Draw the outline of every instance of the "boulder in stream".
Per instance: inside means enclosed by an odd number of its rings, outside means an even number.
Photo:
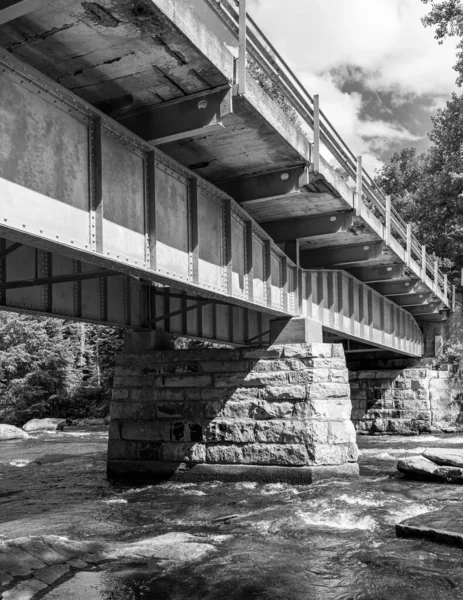
[[[29,435],[23,430],[12,425],[4,424],[0,424],[0,441],[8,440],[21,439],[28,439]]]
[[[38,431],[62,431],[66,423],[66,419],[56,418],[44,418],[42,419],[33,419],[24,424],[23,427],[24,430],[29,432]]]
[[[457,449],[427,449],[423,454],[423,456],[434,463],[438,465],[449,466],[463,468],[463,450]]]

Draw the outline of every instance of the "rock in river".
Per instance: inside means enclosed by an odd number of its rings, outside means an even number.
[[[455,449],[427,449],[423,454],[424,457],[436,464],[441,465],[457,467],[463,468],[463,450]]]
[[[29,421],[22,426],[25,431],[61,431],[66,424],[66,420],[58,418],[46,418],[42,419],[33,419]]]
[[[463,469],[459,469],[458,467],[450,467],[437,465],[423,456],[412,456],[410,457],[398,459],[397,468],[400,472],[413,477],[443,481],[463,483]]]
[[[463,478],[463,470],[459,468],[447,466],[440,466],[429,460],[423,456],[406,457],[398,460],[397,469],[405,475],[431,479],[436,479],[442,481],[455,481]]]
[[[24,431],[12,425],[0,424],[0,441],[4,440],[23,439],[28,439],[28,434]]]

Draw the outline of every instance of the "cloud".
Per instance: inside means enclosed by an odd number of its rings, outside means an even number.
[[[377,169],[392,152],[410,144],[423,151],[429,143],[425,135],[431,126],[430,117],[445,101],[455,89],[455,72],[452,68],[456,58],[455,40],[450,40],[441,45],[436,42],[433,31],[424,27],[420,21],[430,7],[416,0],[248,0],[248,11],[270,41],[288,63],[311,95],[319,94],[322,109],[356,156],[363,153],[365,165]],[[214,28],[221,27],[220,36],[232,50],[236,42],[222,26],[215,23]],[[204,0],[190,0],[194,6],[199,6]],[[207,12],[203,11],[203,18],[209,18]]]
[[[288,62],[311,95],[319,93],[323,110],[355,154],[365,154],[365,163],[376,168],[381,165],[389,150],[409,145],[426,145],[426,131],[430,126],[429,114],[441,106],[455,88],[455,73],[452,67],[455,61],[455,40],[450,40],[442,45],[437,44],[432,30],[424,28],[420,20],[428,8],[418,0],[318,0],[293,0],[289,3],[282,0],[250,0],[249,12],[273,44]],[[371,115],[372,102],[367,103],[365,93],[368,89],[376,98],[376,108]],[[389,104],[382,102],[386,94]],[[381,108],[381,119],[377,114]]]

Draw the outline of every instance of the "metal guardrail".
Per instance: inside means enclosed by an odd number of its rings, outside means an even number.
[[[325,150],[336,160],[354,189],[354,208],[359,215],[365,207],[372,211],[382,223],[385,229],[385,240],[389,245],[393,238],[404,248],[408,267],[413,259],[420,268],[422,278],[429,277],[432,282],[433,292],[442,294],[449,307],[455,304],[455,286],[449,287],[447,277],[439,268],[436,256],[430,257],[426,251],[426,247],[419,242],[412,232],[411,225],[407,224],[363,167],[361,157],[356,157],[320,108],[319,95],[311,96],[264,34],[246,11],[246,0],[203,0],[238,41],[239,51],[236,73],[238,93],[246,94],[246,75],[250,66],[254,66],[275,87],[301,129],[313,133],[313,162],[315,171],[319,170],[321,150]]]

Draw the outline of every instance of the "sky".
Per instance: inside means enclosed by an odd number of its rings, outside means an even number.
[[[456,61],[455,39],[448,40],[441,46],[434,38],[434,30],[422,26],[421,19],[430,8],[419,0],[247,0],[249,13],[311,94],[319,94],[321,108],[355,154],[364,156],[364,164],[371,173],[389,159],[393,152],[412,146],[424,151],[429,145],[427,134],[431,128],[431,118],[457,88],[455,84],[456,73],[452,68]],[[200,10],[201,0],[189,0]]]

